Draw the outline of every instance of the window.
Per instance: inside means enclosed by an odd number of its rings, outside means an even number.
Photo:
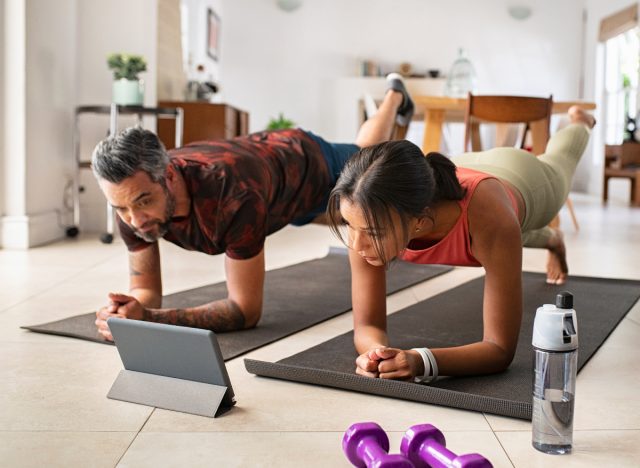
[[[605,122],[605,144],[620,144],[629,135],[625,135],[625,131],[627,116],[635,121],[638,117],[638,81],[640,46],[639,36],[640,28],[636,27],[605,41],[605,73],[604,86]]]

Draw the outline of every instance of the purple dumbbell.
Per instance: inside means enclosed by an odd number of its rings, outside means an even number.
[[[389,446],[389,440],[387,434],[378,424],[371,422],[352,424],[344,434],[342,444],[343,450],[351,463],[355,466],[365,468],[376,468],[380,467],[395,468],[413,468],[413,464],[404,457],[398,454],[394,455],[388,454]]]
[[[485,458],[478,454],[470,454],[458,456],[446,448],[446,441],[444,436],[441,431],[431,424],[415,425],[408,429],[401,443],[401,453],[411,461],[416,468],[492,468],[492,464]]]

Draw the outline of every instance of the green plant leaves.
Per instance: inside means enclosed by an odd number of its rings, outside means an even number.
[[[140,72],[146,71],[147,67],[147,63],[143,57],[139,55],[134,55],[119,53],[112,53],[107,58],[108,69],[113,70],[114,75],[114,79],[118,80],[123,78],[129,80],[137,80]]]
[[[291,128],[295,127],[296,123],[293,121],[284,117],[283,113],[279,113],[278,119],[273,118],[269,121],[266,130],[275,130]]]

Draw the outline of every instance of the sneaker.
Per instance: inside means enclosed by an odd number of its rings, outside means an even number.
[[[411,121],[415,107],[404,85],[402,76],[397,73],[389,73],[386,78],[388,83],[388,89],[390,89],[402,93],[403,100],[397,111],[396,120],[396,124],[403,127],[408,126]]]

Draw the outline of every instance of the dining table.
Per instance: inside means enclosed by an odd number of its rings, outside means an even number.
[[[424,124],[424,132],[422,144],[422,149],[424,154],[434,151],[439,151],[441,146],[443,124],[450,122],[463,122],[467,106],[467,97],[456,97],[421,95],[416,95],[412,96],[416,109],[416,118],[423,114]],[[545,121],[530,123],[531,137],[531,148],[533,153],[537,155],[544,153],[547,141],[547,133],[544,127]],[[566,113],[571,106],[579,105],[586,110],[592,110],[596,108],[595,103],[584,101],[554,101],[552,105],[552,114]]]

